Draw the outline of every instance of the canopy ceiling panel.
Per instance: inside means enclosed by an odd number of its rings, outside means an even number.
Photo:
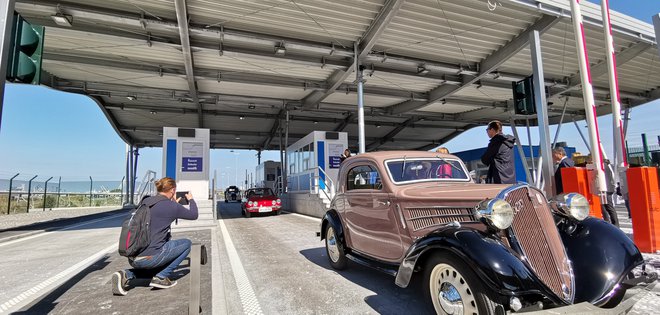
[[[113,1],[97,0],[15,0],[15,10],[32,23],[46,26],[42,83],[60,90],[93,96],[123,140],[139,146],[160,146],[162,126],[200,127],[212,129],[212,147],[274,149],[280,146],[274,138],[283,127],[287,109],[290,115],[290,143],[314,130],[342,130],[349,133],[350,147],[357,148],[357,85],[354,64],[356,57],[363,67],[367,146],[371,149],[428,149],[474,126],[496,119],[510,120],[511,83],[532,74],[528,38],[529,29],[540,28],[546,85],[551,93],[549,115],[553,123],[558,122],[567,95],[567,119],[585,119],[568,0],[500,0],[494,9],[484,0],[340,0],[336,1],[288,0],[180,0],[187,12],[187,33],[181,31],[174,0]],[[660,98],[660,63],[652,25],[618,13],[611,12],[623,106],[635,106]],[[583,1],[582,8],[599,116],[609,113],[609,85],[604,65],[605,53],[599,6]],[[71,26],[56,25],[51,17],[56,14],[69,16]]]
[[[203,68],[221,70],[220,74],[228,74],[241,73],[269,75],[314,80],[323,80],[332,73],[332,69],[324,69],[318,66],[300,63],[296,64],[286,60],[257,56],[252,58],[244,56],[232,56],[232,54],[225,54],[219,56],[218,51],[206,50],[194,52],[194,58],[196,66]]]
[[[423,75],[416,76],[396,74],[378,71],[370,72],[368,70],[364,77],[365,81],[365,86],[376,86],[402,90],[420,92],[425,92],[434,88],[441,84],[442,80],[424,77]],[[345,82],[353,82],[355,78],[354,76],[346,79]]]
[[[405,99],[390,97],[382,97],[370,95],[365,95],[364,100],[365,106],[374,107],[383,107],[393,105],[401,102],[405,100]],[[331,103],[344,104],[351,105],[355,105],[355,109],[357,109],[357,93],[343,93],[340,91],[338,91],[326,98],[326,102]]]
[[[152,74],[146,73],[139,73],[121,70],[116,70],[105,67],[84,65],[73,63],[47,60],[43,60],[43,64],[46,71],[60,78],[66,79],[105,83],[127,84],[142,87],[149,87],[167,89],[180,89],[185,90],[187,87],[185,78],[174,76],[165,76],[161,77],[156,73]]]
[[[339,45],[349,45],[362,35],[383,4],[381,0],[369,1],[353,1],[349,0],[331,1],[320,1],[308,0],[286,1],[282,0],[274,1],[242,1],[236,0],[212,2],[213,1],[192,0],[188,2],[188,12],[191,18],[191,22],[209,26],[222,26],[262,33],[323,42],[335,42]]]
[[[240,95],[260,97],[266,97],[291,100],[303,98],[311,92],[310,90],[305,91],[302,86],[299,88],[288,88],[275,86],[271,86],[251,84],[245,84],[221,81],[221,82],[210,80],[199,80],[198,83],[199,90],[203,92],[214,93],[219,93],[233,95]]]
[[[450,100],[446,102],[437,102],[430,105],[424,108],[425,111],[429,111],[439,113],[455,114],[473,110],[476,108],[483,108],[474,105],[470,106],[461,105],[452,103]]]

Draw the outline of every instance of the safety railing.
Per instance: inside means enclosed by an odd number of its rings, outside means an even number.
[[[313,185],[310,185],[311,189],[321,192],[330,200],[334,199],[335,191],[335,186],[334,182],[321,167],[317,167],[319,171],[319,173],[313,177]],[[320,184],[323,183],[323,185]]]
[[[146,196],[155,196],[155,188],[156,172],[154,171],[148,170],[143,177],[143,178],[138,189],[138,198],[137,202],[139,202]]]
[[[276,180],[272,187],[275,192],[278,196],[285,192],[284,191],[282,176],[280,175],[281,176],[277,176]]]

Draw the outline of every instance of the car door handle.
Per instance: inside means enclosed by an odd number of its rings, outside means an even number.
[[[377,202],[379,205],[388,206],[391,204],[389,200],[387,201],[377,201]]]

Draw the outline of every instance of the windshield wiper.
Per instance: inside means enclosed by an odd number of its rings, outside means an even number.
[[[450,165],[453,168],[461,172],[463,172],[463,170],[454,165],[447,160],[443,158],[438,155],[435,156],[443,162]]]
[[[404,178],[404,174],[406,162],[406,155],[404,155],[403,160],[403,162],[401,172],[401,180],[405,179]]]

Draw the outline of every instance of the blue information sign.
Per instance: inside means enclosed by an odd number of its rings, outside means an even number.
[[[341,158],[338,156],[329,156],[329,167],[332,168],[339,168],[341,162]]]
[[[201,157],[184,157],[182,163],[182,171],[185,172],[202,172],[203,166],[202,162],[203,158]]]

